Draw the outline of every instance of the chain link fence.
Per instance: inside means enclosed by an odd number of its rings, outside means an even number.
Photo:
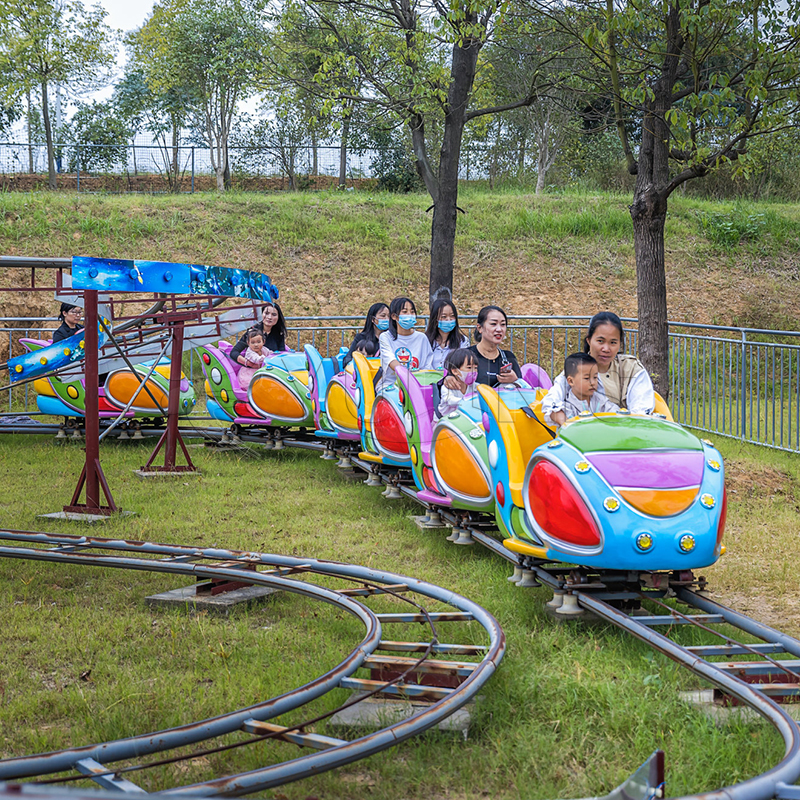
[[[58,188],[82,192],[175,192],[186,193],[215,189],[218,181],[206,146],[141,144],[135,142],[128,145],[107,145],[59,143],[54,148]],[[276,191],[297,189],[360,188],[374,188],[378,176],[373,166],[379,155],[378,150],[343,151],[338,147],[305,145],[279,148],[233,148],[229,149],[230,181],[232,188],[255,191]],[[47,147],[41,143],[0,142],[0,184],[5,191],[27,191],[46,187],[48,182]]]

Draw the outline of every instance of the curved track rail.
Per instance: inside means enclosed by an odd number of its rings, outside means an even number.
[[[564,620],[590,614],[624,630],[716,686],[723,693],[757,712],[774,727],[784,741],[785,751],[782,760],[760,776],[686,800],[800,800],[800,787],[792,785],[800,778],[800,725],[774,700],[800,693],[800,641],[704,597],[704,584],[689,573],[650,577],[627,573],[599,573],[513,556],[493,534],[494,525],[478,514],[430,508],[431,519],[444,521],[458,533],[459,544],[479,543],[514,566],[514,575],[508,578],[522,587],[546,586],[554,591],[553,612]],[[218,428],[193,428],[184,432],[235,447],[249,442],[280,450],[283,446],[317,450],[327,457],[337,454],[340,467],[354,467],[368,473],[371,485],[385,485],[391,496],[416,498],[416,492],[401,472],[360,461],[356,453],[303,434],[293,435],[265,428],[245,430],[235,426],[229,430]],[[319,755],[310,772],[294,773],[295,766],[274,765],[252,773],[167,791],[169,793],[244,794],[314,773],[318,763],[330,768],[366,756],[413,734],[402,727],[405,723],[349,744],[359,746],[332,765]],[[415,587],[421,583],[359,567],[255,554],[137,543],[137,552],[162,556],[161,566],[181,558],[213,558],[244,562],[263,558],[279,570],[311,565],[321,573],[377,582],[378,573]],[[15,548],[0,547],[0,556],[72,561],[69,551],[98,547],[127,550],[131,543],[47,534],[0,531],[0,539],[13,538],[28,545]],[[717,644],[684,647],[669,636],[688,625],[698,627],[719,639]],[[480,668],[493,670],[503,650],[487,621],[492,617],[485,612],[487,620],[480,620],[492,640]],[[446,653],[468,653],[458,645],[440,645],[432,639],[429,643],[398,644],[397,649]],[[636,784],[643,798],[662,796],[657,782]],[[74,553],[75,561],[115,566],[105,557]],[[0,782],[11,776],[5,767],[25,760],[15,759],[0,763]],[[606,800],[632,797],[624,786],[607,796]],[[184,566],[175,570],[194,575],[200,566]],[[56,542],[56,550],[31,549]],[[368,740],[388,735],[392,738],[371,744]],[[434,715],[444,699],[424,713]],[[749,645],[740,639],[753,637],[761,641]],[[685,612],[675,608],[675,600],[688,607]],[[649,759],[639,772],[647,772],[653,759]],[[463,685],[476,679],[477,668]],[[646,607],[655,605],[658,613],[650,613]],[[27,758],[50,758],[61,753]],[[25,785],[26,794],[36,789]],[[448,597],[458,597],[440,589]]]
[[[264,702],[199,722],[104,743],[0,761],[0,783],[69,771],[73,774],[35,783],[61,783],[87,777],[109,790],[142,792],[131,778],[144,769],[273,738],[318,751],[283,763],[269,764],[247,773],[164,790],[160,794],[234,796],[260,791],[344,765],[386,749],[441,722],[472,699],[496,669],[505,649],[504,633],[492,615],[468,599],[427,582],[361,566],[267,554],[53,534],[3,530],[0,539],[14,544],[0,546],[0,557],[117,568],[241,581],[298,594],[330,604],[356,617],[365,627],[364,637],[338,665],[309,683]],[[343,707],[372,695],[436,701],[409,718],[352,741],[306,733],[304,729],[334,712],[286,727],[270,722],[340,687],[362,692]],[[109,765],[189,746],[214,738],[244,732],[252,738],[202,751],[117,768]],[[479,623],[488,641],[486,645],[441,643],[436,630],[439,622]],[[428,640],[413,641],[384,639],[384,629],[396,623],[421,623],[428,627]],[[373,613],[360,598],[390,594],[411,604],[410,613]],[[414,682],[420,675],[456,676],[461,682],[454,688]],[[355,677],[361,667],[392,675],[387,681]],[[311,582],[313,578],[335,579],[346,584],[337,590]],[[447,606],[445,611],[427,609],[430,604]],[[10,790],[0,784],[0,798]]]
[[[547,605],[562,619],[586,616],[587,612],[624,630],[716,686],[724,698],[733,698],[759,714],[777,730],[785,745],[784,757],[778,764],[759,776],[703,795],[690,796],[690,800],[800,800],[800,787],[792,785],[800,778],[800,726],[775,700],[800,694],[800,641],[707,598],[703,593],[704,579],[696,580],[690,572],[648,577],[634,573],[602,573],[551,564],[526,557],[515,557],[493,534],[496,526],[483,515],[438,508],[430,511],[458,532],[458,544],[479,543],[515,566],[510,580],[523,587],[546,586],[554,591],[554,600]],[[394,489],[394,496],[404,495],[417,500],[414,488],[398,470],[384,470],[359,459],[352,451],[337,450],[341,466],[353,466],[369,474],[373,482]],[[716,645],[682,646],[668,636],[687,625],[698,627],[720,640]],[[223,434],[223,443],[256,442],[276,447],[275,433],[235,431]],[[325,445],[302,437],[297,441],[279,437],[280,446],[295,446],[325,450]],[[689,608],[685,613],[673,607],[675,599]],[[660,613],[649,613],[641,603],[655,605]],[[208,438],[219,439],[220,431],[206,430]],[[757,644],[746,644],[740,638],[759,638]],[[667,633],[659,633],[655,628],[666,628]],[[736,657],[743,660],[714,660]]]

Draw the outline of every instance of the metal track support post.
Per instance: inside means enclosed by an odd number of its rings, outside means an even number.
[[[184,319],[169,320],[169,326],[172,338],[167,420],[166,428],[142,472],[179,473],[196,473],[197,469],[193,463],[179,431],[180,388],[182,369],[182,359],[184,336]],[[162,446],[164,450],[164,467],[151,467]],[[186,465],[179,466],[176,459],[178,443],[186,459]]]
[[[109,515],[118,511],[101,467],[99,457],[99,418],[98,359],[99,355],[98,336],[98,290],[86,290],[84,294],[85,310],[84,366],[85,372],[85,463],[71,501],[63,510],[68,513],[79,513]],[[101,505],[100,494],[101,488],[109,505]],[[78,502],[83,489],[87,498],[83,505]]]

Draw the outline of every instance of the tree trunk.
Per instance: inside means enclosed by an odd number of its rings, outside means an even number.
[[[318,176],[318,138],[315,130],[312,130],[311,134],[312,148],[312,156],[311,175],[315,177]]]
[[[27,124],[28,146],[29,173],[32,175],[34,171],[34,163],[32,143],[32,105],[30,88],[26,91],[27,107]]]
[[[651,376],[655,388],[666,401],[669,396],[669,375],[667,297],[665,267],[664,233],[668,202],[654,189],[641,191],[637,189],[630,210],[633,222],[636,265],[639,332],[639,356]]]
[[[229,156],[227,147],[226,145],[225,152],[225,161],[224,165],[223,176],[224,186],[226,190],[231,190],[231,176]]]
[[[350,121],[350,117],[346,114],[343,120],[340,144],[339,161],[339,172],[338,187],[343,190],[346,185],[347,155]]]
[[[170,188],[172,192],[177,193],[179,190],[179,177],[178,173],[179,165],[178,161],[179,157],[178,147],[179,135],[177,123],[173,119],[172,144],[172,158],[171,173]]]
[[[134,176],[138,175],[137,167],[136,152],[135,139],[132,142],[132,152],[133,162]]]
[[[430,303],[439,298],[451,298],[453,286],[454,246],[457,219],[458,175],[466,108],[475,76],[480,43],[466,40],[463,47],[455,43],[453,50],[451,76],[440,157],[438,181],[438,198],[434,198],[431,247],[431,262],[429,286]]]
[[[48,106],[47,82],[43,81],[41,85],[43,120],[45,132],[48,167],[48,188],[54,191],[57,187],[57,179],[56,174],[52,132]]]

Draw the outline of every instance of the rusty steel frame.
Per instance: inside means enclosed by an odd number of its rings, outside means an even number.
[[[453,614],[435,612],[400,616],[404,618],[473,620],[482,626],[489,640],[482,659],[459,686],[442,699],[412,717],[350,742],[342,740],[330,749],[241,774],[159,792],[170,795],[210,795],[237,796],[267,789],[338,767],[386,749],[441,722],[472,699],[494,672],[505,651],[505,637],[499,624],[487,610],[452,591],[413,578],[364,567],[342,563],[215,548],[202,548],[37,532],[1,530],[0,539],[12,542],[17,546],[0,546],[0,557],[159,572],[224,579],[242,580],[242,568],[190,563],[194,560],[230,561],[278,568],[271,572],[247,572],[248,582],[299,594],[331,604],[358,617],[366,627],[366,634],[352,652],[337,666],[307,685],[250,707],[188,725],[105,743],[0,761],[0,781],[14,781],[73,768],[78,760],[89,759],[103,765],[194,743],[239,730],[248,719],[264,721],[296,708],[341,685],[341,681],[354,673],[381,644],[381,617],[352,597],[325,587],[285,577],[292,572],[341,578],[379,587],[378,592],[392,593],[391,587],[400,585],[425,598],[446,604],[458,610]],[[439,644],[434,633],[428,649],[447,647]],[[6,797],[8,789],[0,785],[0,797]]]

